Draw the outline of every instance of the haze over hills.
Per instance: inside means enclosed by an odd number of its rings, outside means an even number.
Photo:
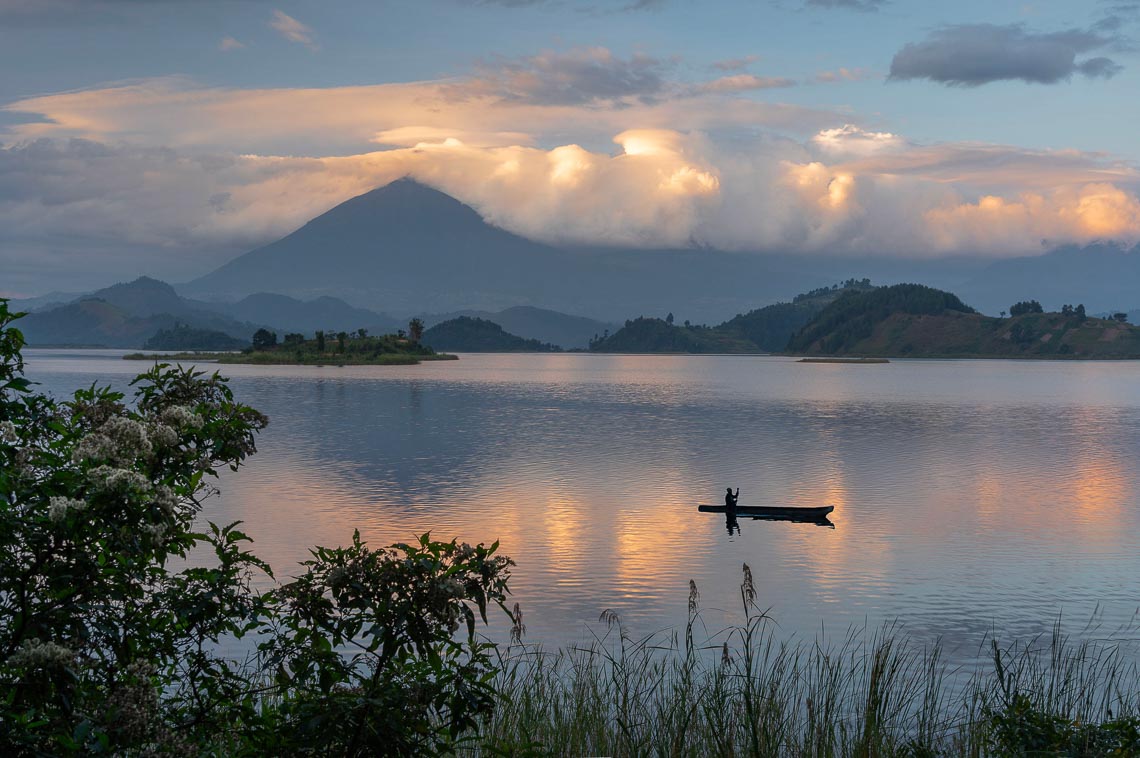
[[[1038,256],[997,261],[955,290],[970,305],[986,313],[996,314],[1018,301],[1030,298],[1040,301],[1047,310],[1058,310],[1065,304],[1083,303],[1091,311],[1126,311],[1140,307],[1140,244],[1130,249],[1111,243],[1102,243],[1082,247],[1066,246]]]

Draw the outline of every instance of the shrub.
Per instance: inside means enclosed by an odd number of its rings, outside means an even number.
[[[485,621],[487,606],[504,605],[511,562],[489,547],[430,541],[372,551],[356,536],[347,548],[316,548],[299,579],[261,593],[254,577],[272,577],[271,569],[246,549],[250,540],[235,524],[198,526],[202,502],[213,490],[207,483],[222,465],[237,469],[255,450],[255,436],[268,422],[259,412],[235,401],[224,377],[161,364],[135,379],[132,403],[110,389],[91,387],[62,403],[35,392],[23,374],[21,333],[10,324],[16,317],[0,299],[0,693],[0,748],[6,754],[213,752],[221,754],[287,754],[310,750],[350,755],[434,753],[449,750],[493,707],[489,645],[475,640],[475,612]],[[219,642],[254,634],[257,654],[246,662],[221,656]]]

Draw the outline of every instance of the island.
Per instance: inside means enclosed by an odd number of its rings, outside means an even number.
[[[1083,305],[1064,305],[1059,312],[1047,312],[1035,299],[1016,303],[998,317],[982,315],[951,293],[918,284],[901,284],[859,292],[849,292],[834,300],[789,340],[785,354],[817,357],[1010,358],[1060,359],[1140,359],[1140,328],[1128,323],[1124,312],[1105,319],[1090,316]]]
[[[334,334],[319,331],[310,339],[299,333],[288,333],[280,343],[275,332],[260,328],[253,336],[251,347],[237,352],[182,352],[171,354],[133,353],[123,356],[129,360],[178,361],[183,360],[210,361],[225,364],[302,365],[414,365],[423,361],[456,360],[457,356],[437,352],[421,341],[423,334],[422,322],[414,319],[409,326],[409,332],[371,336],[364,328],[351,332],[341,331]]]

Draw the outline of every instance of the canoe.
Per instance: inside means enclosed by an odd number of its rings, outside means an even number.
[[[834,506],[804,507],[778,506],[738,505],[735,509],[736,516],[750,516],[768,518],[810,521],[824,520],[834,510]],[[726,505],[698,505],[699,512],[724,513],[728,510]]]

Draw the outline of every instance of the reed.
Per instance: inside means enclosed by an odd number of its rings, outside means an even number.
[[[877,630],[853,629],[840,638],[782,642],[770,615],[757,605],[747,566],[740,594],[747,622],[694,639],[701,626],[698,589],[691,583],[687,627],[635,638],[612,610],[601,614],[602,629],[589,644],[552,651],[515,641],[501,652],[496,686],[501,696],[495,714],[467,744],[470,755],[752,756],[858,756],[1119,755],[1140,754],[1140,679],[1135,662],[1115,644],[1070,639],[1057,623],[1049,636],[1007,646],[988,639],[988,660],[969,670],[947,664],[940,644],[921,644],[893,624]]]

